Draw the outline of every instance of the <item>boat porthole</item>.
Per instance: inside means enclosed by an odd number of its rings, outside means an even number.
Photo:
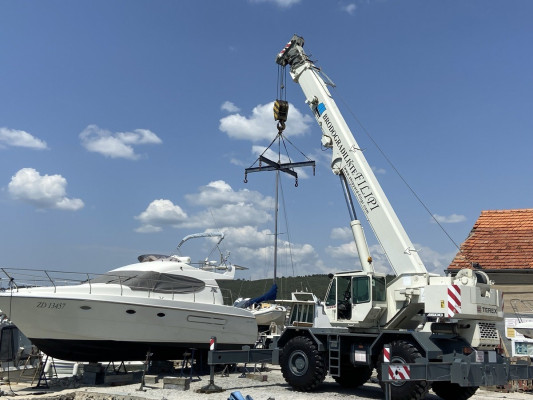
[[[131,314],[135,314],[136,312],[135,310],[129,309],[125,311],[127,312],[125,313]]]
[[[157,316],[160,317],[164,317],[165,315],[165,313],[158,313]]]
[[[89,310],[92,308],[89,306],[83,305],[85,306],[81,306],[79,307],[83,310]]]

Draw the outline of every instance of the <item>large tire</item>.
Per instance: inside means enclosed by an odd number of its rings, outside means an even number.
[[[427,381],[394,381],[390,383],[391,395],[392,400],[416,400],[423,399],[426,395],[429,389],[429,385]],[[390,348],[390,363],[405,364],[415,363],[417,359],[421,357],[419,350],[410,342],[403,340],[398,340],[391,343]],[[385,391],[385,384],[382,379],[382,372],[383,354],[381,354],[377,364],[378,380],[383,390]]]
[[[348,388],[356,388],[362,385],[367,382],[370,378],[372,373],[372,368],[365,366],[357,366],[347,365],[345,366],[341,366],[341,372],[340,376],[334,378],[335,381],[343,387]]]
[[[444,400],[466,400],[475,394],[478,388],[477,386],[466,387],[462,387],[456,383],[452,383],[448,381],[434,381],[431,386],[434,392],[440,397]]]
[[[315,343],[305,336],[297,336],[288,341],[283,348],[280,359],[280,365],[283,376],[288,384],[296,390],[306,392],[314,390],[325,379],[326,371],[324,359],[323,355],[319,352]]]

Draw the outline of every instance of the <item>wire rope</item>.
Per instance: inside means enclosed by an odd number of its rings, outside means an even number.
[[[390,166],[425,210],[448,238],[458,250],[460,253],[461,251],[460,246],[455,242],[451,236],[437,219],[428,207],[412,187],[403,176],[383,150],[370,134],[360,121],[340,94],[338,96],[343,104],[347,109],[349,113],[352,117],[357,123],[365,134],[374,145]],[[338,94],[338,90],[336,93]]]

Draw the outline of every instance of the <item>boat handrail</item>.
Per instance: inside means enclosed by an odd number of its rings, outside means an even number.
[[[57,290],[57,288],[54,282],[51,278],[46,270],[44,272],[54,287],[54,294]]]
[[[7,288],[2,285],[2,278],[0,278],[0,291],[13,290],[18,291],[18,289],[36,287],[53,287],[56,294],[58,287],[73,285],[80,285],[87,284],[89,294],[93,294],[94,290],[95,279],[99,277],[104,277],[109,278],[104,282],[96,282],[104,284],[117,284],[120,288],[120,296],[124,295],[125,287],[133,291],[142,291],[146,292],[148,297],[153,297],[155,293],[169,295],[175,300],[177,294],[192,294],[194,302],[196,299],[196,291],[191,284],[191,289],[181,286],[178,288],[154,288],[159,284],[168,281],[161,279],[150,279],[150,286],[138,286],[126,285],[126,281],[132,279],[132,277],[124,274],[96,273],[36,269],[16,268],[6,268],[2,267],[0,269],[9,281]],[[219,288],[218,285],[199,280],[204,284],[198,287]],[[146,271],[139,271],[140,274]]]

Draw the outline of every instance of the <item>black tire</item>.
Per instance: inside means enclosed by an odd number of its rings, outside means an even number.
[[[474,395],[478,388],[478,386],[462,387],[456,383],[452,383],[448,381],[437,381],[433,382],[431,386],[436,395],[440,397],[444,400],[465,400],[469,398]]]
[[[288,341],[283,348],[280,358],[280,365],[283,376],[287,383],[296,390],[306,392],[314,390],[325,379],[326,371],[324,357],[318,350],[316,344],[311,340],[304,336],[297,336]]]
[[[356,388],[362,385],[367,382],[370,378],[372,373],[372,368],[365,366],[357,366],[348,365],[344,366],[341,366],[341,372],[340,376],[333,378],[337,383],[343,387],[348,388]]]
[[[426,395],[429,389],[429,385],[427,381],[408,381],[394,381],[390,384],[392,400],[416,400],[423,399]],[[414,363],[421,355],[418,349],[410,342],[403,340],[398,340],[391,343],[390,348],[390,358],[391,363],[401,363],[405,364]],[[382,374],[381,372],[383,360],[383,352],[380,356],[377,364],[378,380],[383,390],[385,391],[385,384],[382,379]]]

